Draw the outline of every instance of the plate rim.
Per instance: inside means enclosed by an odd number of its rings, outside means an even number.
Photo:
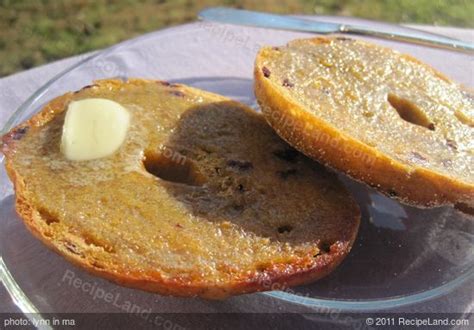
[[[406,306],[427,301],[448,294],[468,281],[474,279],[474,265],[471,265],[470,269],[449,282],[428,290],[402,296],[397,296],[378,299],[327,299],[307,297],[300,294],[295,294],[284,291],[271,291],[261,292],[253,294],[263,295],[301,306],[315,308],[326,308],[343,312],[362,312],[385,311],[389,309]],[[45,93],[55,82],[84,64],[101,57],[112,53],[122,47],[144,40],[157,33],[169,33],[179,29],[188,28],[200,23],[202,21],[196,21],[146,33],[134,38],[128,39],[102,50],[96,51],[56,74],[33,93],[11,114],[0,131],[0,135],[3,135],[17,125],[21,115]],[[2,251],[0,251],[0,279],[14,303],[24,314],[35,319],[42,319],[40,312],[31,301],[13,277],[3,259]],[[405,26],[378,21],[353,18],[362,21],[367,21],[381,24],[391,28],[415,30],[421,33],[430,33]],[[5,164],[5,157],[2,153],[0,160],[1,171],[6,173]],[[327,18],[332,18],[336,20],[342,17],[334,16],[321,16]],[[309,14],[308,18],[315,17]],[[298,17],[303,15],[292,15]],[[2,194],[1,198],[6,197]]]

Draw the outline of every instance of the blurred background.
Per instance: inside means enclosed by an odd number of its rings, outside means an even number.
[[[164,0],[0,0],[0,76],[4,76],[58,59],[106,47],[126,39],[151,31],[195,20],[198,13],[202,8],[219,5],[284,14],[331,15],[345,15],[397,23],[425,24],[474,28],[474,0],[243,0],[239,1],[187,0],[168,1]]]

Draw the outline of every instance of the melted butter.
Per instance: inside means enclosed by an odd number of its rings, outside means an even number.
[[[128,111],[118,103],[107,99],[99,98],[91,98],[78,101],[73,101],[69,103],[66,113],[62,130],[61,145],[61,151],[67,159],[79,161],[96,159],[109,156],[117,150],[122,144],[126,137],[128,129],[130,118]]]

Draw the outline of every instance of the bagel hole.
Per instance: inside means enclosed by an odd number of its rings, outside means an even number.
[[[387,100],[392,107],[396,110],[401,119],[412,124],[424,127],[430,130],[435,130],[435,126],[423,111],[415,104],[407,99],[403,98],[391,93],[388,93]]]
[[[192,186],[199,186],[204,183],[204,179],[202,175],[196,167],[196,165],[185,156],[166,147],[163,151],[159,152],[147,151],[144,155],[143,164],[147,172],[163,180],[171,182],[184,184]]]

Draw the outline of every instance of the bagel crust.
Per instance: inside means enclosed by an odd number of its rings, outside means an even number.
[[[32,118],[13,129],[3,137],[2,150],[6,157],[6,168],[16,190],[16,209],[29,230],[49,247],[73,263],[96,275],[126,286],[167,295],[200,297],[218,299],[237,294],[268,290],[311,282],[330,273],[349,252],[357,233],[360,217],[358,206],[334,175],[290,147],[276,135],[261,116],[245,106],[220,96],[182,85],[150,80],[130,79],[124,82],[120,80],[101,80],[75,93],[68,93],[53,100]],[[75,162],[65,159],[59,148],[64,115],[69,102],[87,98],[107,98],[119,103],[130,112],[131,122],[124,144],[113,155],[97,160]]]
[[[433,207],[445,205],[454,205],[460,208],[471,208],[474,203],[474,131],[473,127],[474,101],[469,93],[430,67],[411,57],[392,50],[361,41],[344,38],[314,38],[295,40],[283,47],[264,47],[258,53],[255,64],[255,94],[267,121],[281,137],[298,150],[329,167],[336,169],[404,203],[420,207]]]

